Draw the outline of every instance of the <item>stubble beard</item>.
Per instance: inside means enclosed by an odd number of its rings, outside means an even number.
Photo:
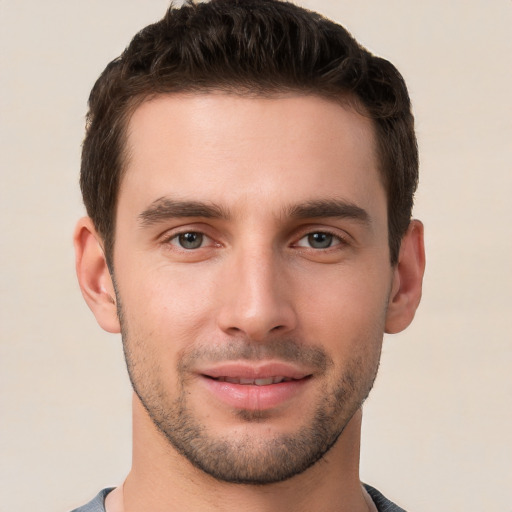
[[[275,434],[269,438],[258,439],[255,435],[248,432],[236,436],[213,436],[194,416],[187,404],[186,393],[182,392],[179,399],[164,410],[156,408],[151,399],[143,398],[137,393],[153,422],[172,446],[196,467],[218,480],[231,483],[258,485],[274,484],[288,479],[305,471],[323,457],[336,442],[353,415],[360,406],[360,401],[347,408],[347,386],[343,383],[330,398],[325,398],[318,406],[311,420],[295,432],[286,434]],[[265,412],[241,410],[235,414],[246,425],[263,423],[268,419]]]
[[[212,435],[194,414],[187,399],[187,372],[188,363],[198,357],[205,357],[204,351],[189,352],[185,359],[180,362],[178,370],[180,388],[178,397],[172,400],[158,376],[162,374],[156,357],[152,357],[144,339],[131,339],[118,301],[119,317],[121,321],[123,345],[128,372],[134,391],[154,424],[170,445],[194,466],[219,481],[241,484],[260,485],[272,484],[286,480],[303,472],[322,458],[336,442],[353,415],[361,406],[372,388],[377,372],[380,352],[370,366],[363,358],[352,360],[338,377],[335,385],[327,389],[327,384],[319,395],[323,397],[317,405],[309,421],[290,434],[277,433],[271,437],[260,439],[250,433],[250,427],[236,436]],[[285,338],[266,345],[239,341],[228,346],[221,353],[208,351],[214,358],[221,359],[227,357],[252,360],[256,360],[271,356],[292,360],[323,361],[324,370],[333,366],[332,359],[320,348],[305,347]],[[247,428],[252,424],[265,422],[268,414],[264,411],[239,410],[235,414]]]

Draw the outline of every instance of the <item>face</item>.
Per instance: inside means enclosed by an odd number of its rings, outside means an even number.
[[[372,122],[349,109],[317,97],[249,98],[220,94],[162,96],[140,105],[129,123],[127,168],[119,191],[114,259],[117,301],[129,374],[137,395],[154,423],[173,448],[199,468],[220,480],[259,484],[280,481],[306,470],[329,450],[369,393],[377,370],[393,277],[389,259],[385,189],[378,173]]]

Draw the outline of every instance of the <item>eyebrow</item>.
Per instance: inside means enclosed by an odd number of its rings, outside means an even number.
[[[226,220],[230,218],[229,212],[217,204],[194,201],[177,200],[166,197],[162,197],[156,200],[137,217],[144,228],[172,218],[188,218],[195,217]],[[299,219],[331,218],[346,219],[352,219],[365,224],[370,224],[370,217],[366,210],[352,203],[343,200],[333,199],[321,199],[298,204],[285,208],[285,216],[290,218]]]
[[[173,218],[183,218],[196,217],[222,219],[229,219],[229,213],[218,205],[195,201],[190,201],[176,200],[164,197],[156,200],[146,209],[138,215],[139,219],[142,226],[146,227]]]
[[[367,211],[360,207],[352,203],[343,200],[333,199],[311,200],[303,204],[292,205],[287,211],[288,216],[298,219],[331,218],[346,219],[350,219],[358,221],[364,224],[370,224],[370,217]]]

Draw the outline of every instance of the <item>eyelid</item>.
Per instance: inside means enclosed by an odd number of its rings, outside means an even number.
[[[332,249],[341,245],[345,245],[346,241],[339,236],[333,233],[326,231],[314,231],[304,235],[300,238],[298,240],[295,245],[302,248],[315,250],[316,251],[326,251]],[[324,234],[329,236],[333,238],[332,244],[327,247],[321,248],[323,247],[312,247],[307,241],[307,245],[301,245],[300,243],[301,241],[310,238],[308,237],[314,234]]]
[[[339,228],[315,224],[301,226],[293,239],[291,245],[303,249],[310,249],[316,251],[325,251],[340,246],[352,245],[353,240],[350,234]],[[163,245],[171,245],[184,251],[190,252],[192,250],[181,247],[178,243],[170,243],[181,235],[188,233],[196,233],[201,234],[204,238],[204,242],[197,250],[210,247],[220,247],[224,245],[223,243],[218,241],[218,237],[213,235],[209,226],[202,223],[193,223],[189,224],[185,224],[167,229],[162,234],[158,236],[159,243]],[[310,235],[317,233],[321,233],[328,234],[338,241],[328,248],[322,249],[304,246],[299,246],[298,242]]]
[[[307,249],[308,247],[298,245],[298,242],[312,234],[319,233],[326,234],[332,236],[339,242],[323,250],[327,250],[336,247],[340,245],[349,245],[351,242],[351,236],[343,230],[330,227],[314,225],[309,225],[302,228],[299,233],[295,238],[295,241],[292,245]],[[317,251],[322,249],[310,248]]]
[[[209,245],[209,241],[211,241],[211,238],[201,232],[189,230],[177,233],[167,239],[167,243],[175,246],[181,250],[189,251],[196,250],[203,248]],[[193,234],[199,235],[202,237],[200,246],[195,248],[187,248],[182,246],[179,242],[179,238],[183,235],[188,234]]]
[[[200,226],[192,224],[185,225],[181,225],[167,230],[158,237],[162,245],[171,245],[176,248],[188,252],[195,249],[186,249],[182,247],[177,243],[172,243],[173,240],[177,240],[179,236],[188,233],[196,233],[202,235],[204,239],[202,245],[196,250],[205,248],[211,246],[220,246],[221,244],[215,240],[215,238],[208,233],[209,230],[204,226]]]

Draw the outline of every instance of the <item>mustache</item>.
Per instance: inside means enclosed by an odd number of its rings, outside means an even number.
[[[332,358],[320,347],[312,345],[306,345],[293,339],[278,339],[266,342],[256,342],[244,339],[238,339],[215,345],[201,345],[184,349],[180,356],[179,370],[184,373],[192,369],[199,363],[212,363],[234,361],[248,361],[257,362],[265,360],[275,360],[302,365],[320,372],[324,372],[334,364]]]

